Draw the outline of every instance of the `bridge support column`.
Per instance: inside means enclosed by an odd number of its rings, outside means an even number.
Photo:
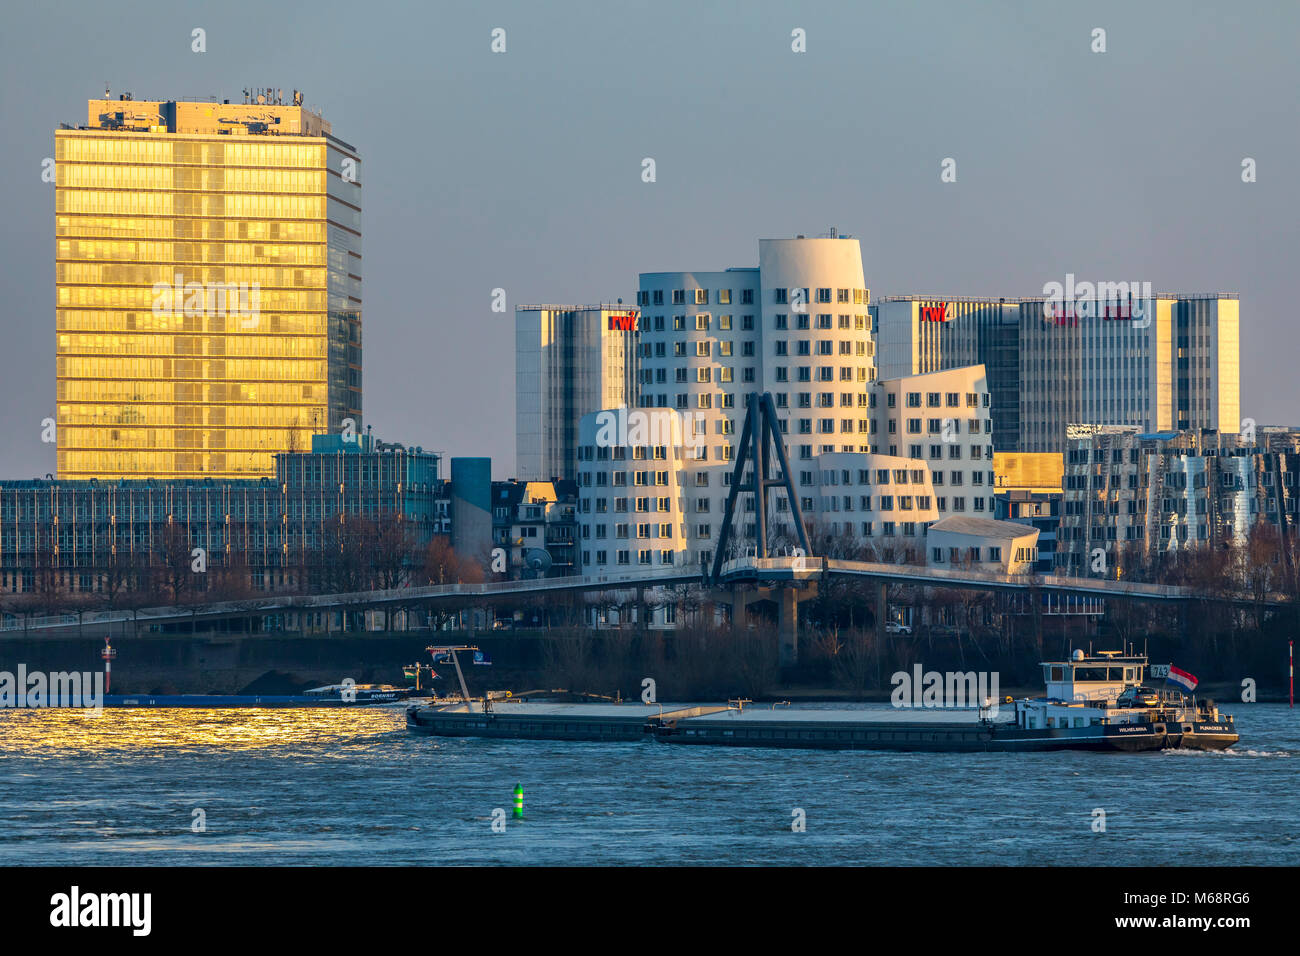
[[[731,588],[731,624],[733,628],[742,628],[748,626],[748,618],[745,600],[745,593],[743,588],[738,585]]]
[[[877,647],[881,646],[885,638],[885,629],[888,611],[887,607],[888,585],[884,580],[877,583],[876,612],[875,616]]]
[[[781,589],[780,596],[778,622],[779,662],[782,667],[797,664],[798,652],[798,589],[791,587]]]

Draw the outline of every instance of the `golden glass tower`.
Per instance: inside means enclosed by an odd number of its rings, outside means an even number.
[[[294,92],[289,106],[270,90],[245,96],[244,104],[118,99],[89,100],[87,125],[56,130],[56,193],[57,465],[59,479],[136,477],[227,478],[274,476],[276,452],[309,450],[311,434],[360,429],[362,405],[360,161],[356,148],[332,136],[331,127]]]

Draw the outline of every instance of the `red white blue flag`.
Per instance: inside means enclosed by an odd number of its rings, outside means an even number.
[[[1197,678],[1191,674],[1171,664],[1169,670],[1167,677],[1167,683],[1171,683],[1181,687],[1185,692],[1190,692],[1194,691],[1199,682]]]

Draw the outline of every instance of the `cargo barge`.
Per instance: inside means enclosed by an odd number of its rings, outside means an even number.
[[[432,735],[532,739],[625,741],[654,740],[662,743],[818,749],[967,752],[1078,750],[1137,752],[1171,749],[1223,750],[1239,740],[1232,716],[1220,713],[1213,701],[1188,701],[1180,690],[1154,690],[1145,686],[1146,656],[1104,652],[1092,656],[1076,650],[1068,661],[1043,662],[1046,696],[999,703],[988,699],[975,710],[899,708],[890,711],[767,709],[742,704],[600,705],[494,702],[490,699],[450,705],[412,706],[406,712],[408,730]]]

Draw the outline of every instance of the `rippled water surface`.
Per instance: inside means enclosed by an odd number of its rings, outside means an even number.
[[[400,707],[335,710],[106,711],[97,717],[60,711],[0,711],[0,864],[707,864],[970,864],[1295,865],[1300,863],[1300,713],[1280,704],[1232,706],[1243,742],[1227,753],[900,754],[618,744],[440,739],[408,734]],[[494,808],[509,808],[516,782],[525,789],[525,817],[497,835],[491,827]],[[806,833],[790,831],[795,807],[806,811]],[[1093,833],[1094,809],[1104,808],[1106,831]],[[202,810],[207,830],[193,833],[194,810]]]

